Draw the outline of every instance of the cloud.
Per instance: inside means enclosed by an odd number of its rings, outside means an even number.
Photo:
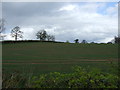
[[[84,0],[86,1],[82,0],[73,0],[75,1],[71,0],[49,0],[49,2],[99,2],[96,0]],[[1,2],[48,2],[48,0],[4,0]],[[119,2],[119,0],[100,0],[100,2]]]
[[[67,5],[69,6],[65,6],[59,9],[61,11],[65,11],[63,10],[69,11],[74,9],[76,7],[73,5]]]
[[[56,40],[63,41],[70,40],[68,41],[72,42],[77,38],[81,41],[84,39],[88,41],[89,42],[95,41],[96,42],[107,42],[112,38],[117,35],[118,31],[118,20],[117,12],[118,14],[117,7],[117,3],[91,3],[93,2],[89,3],[80,2],[76,3],[4,3],[3,8],[3,17],[5,17],[8,22],[8,29],[15,27],[17,25],[19,25],[24,33],[24,39],[36,39],[35,33],[39,30],[44,29],[50,34],[51,34],[55,35],[56,39]]]

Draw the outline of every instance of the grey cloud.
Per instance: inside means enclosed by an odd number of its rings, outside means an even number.
[[[29,2],[23,3],[21,2],[17,3],[19,2],[9,3],[11,2],[7,3],[9,2],[4,2],[3,5],[3,14],[5,15],[9,14],[11,16],[26,17],[37,16],[35,15],[39,16],[37,15],[44,16],[48,16],[52,15],[52,16],[56,14],[52,13],[57,10],[55,9],[57,9],[64,5],[64,3],[54,3],[46,2],[48,3],[40,2]]]
[[[34,25],[35,23],[35,25],[39,23],[42,24],[40,23],[45,24],[46,22],[46,20],[47,20],[48,23],[49,19],[44,19],[44,17],[46,18],[50,18],[54,16],[58,16],[61,15],[58,11],[56,14],[56,10],[59,10],[57,9],[61,7],[65,4],[67,3],[53,3],[49,2],[51,3],[37,2],[39,3],[35,2],[36,3],[30,2],[25,3],[19,2],[20,3],[16,2],[12,3],[8,2],[4,2],[2,6],[3,18],[6,18],[10,26],[11,25],[32,25],[30,24]]]
[[[23,28],[24,34],[25,35],[24,39],[35,39],[35,34],[38,30],[42,29],[46,29],[50,34],[54,34],[55,35],[57,40],[65,41],[68,40],[72,42],[77,38],[81,40],[80,41],[84,39],[88,40],[89,42],[94,41],[99,41],[108,38],[114,37],[117,33],[117,16],[113,15],[108,15],[110,14],[105,15],[98,13],[97,13],[99,6],[100,8],[103,4],[104,8],[105,3],[96,3],[92,4],[86,3],[85,6],[81,4],[75,3],[42,3],[35,3],[31,2],[33,3],[3,3],[3,17],[5,17],[8,23],[8,29],[12,28],[17,25],[18,25]],[[76,6],[75,10],[68,11],[62,10],[64,11],[59,11],[59,9],[65,6],[70,5],[68,4],[72,5],[76,5]]]

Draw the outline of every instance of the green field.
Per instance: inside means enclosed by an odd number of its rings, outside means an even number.
[[[71,67],[76,65],[84,67],[88,67],[93,68],[97,67],[106,72],[110,72],[111,62],[115,64],[117,64],[118,56],[118,45],[116,44],[83,44],[65,43],[61,43],[43,42],[23,42],[19,43],[4,43],[2,46],[2,50],[3,50],[2,54],[2,58],[3,70],[4,71],[7,73],[16,71],[28,73],[38,74],[42,73],[57,72],[71,72]]]

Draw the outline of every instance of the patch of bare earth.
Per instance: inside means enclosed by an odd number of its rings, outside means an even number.
[[[78,64],[78,61],[79,63],[88,63],[89,62],[89,63],[98,63],[99,62],[99,63],[103,63],[103,62],[109,63],[114,61],[115,62],[116,61],[117,62],[117,60],[105,59],[105,60],[100,60],[100,59],[99,60],[89,60],[89,59],[84,59],[84,60],[68,60],[68,61],[67,60],[51,60],[51,61],[50,60],[33,60],[33,62],[15,62],[16,60],[4,60],[4,61],[14,61],[14,62],[2,63],[2,64],[18,64],[18,65],[21,65],[21,64]],[[40,61],[49,61],[49,62],[40,62]],[[37,62],[36,61],[37,61]],[[39,62],[38,61],[39,61]]]

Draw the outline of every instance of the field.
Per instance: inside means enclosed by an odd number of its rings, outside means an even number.
[[[22,42],[20,43],[3,43],[2,48],[2,59],[3,69],[4,73],[14,72],[15,71],[27,73],[32,73],[36,75],[39,74],[43,73],[56,72],[68,73],[71,72],[71,67],[76,65],[80,66],[85,67],[95,68],[96,67],[100,69],[105,72],[111,72],[111,63],[116,64],[117,64],[118,56],[118,45],[116,44],[83,44],[65,43],[61,43],[43,42]]]

